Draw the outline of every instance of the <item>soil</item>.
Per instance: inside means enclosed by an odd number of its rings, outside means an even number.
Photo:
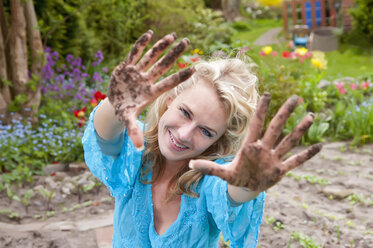
[[[260,230],[258,247],[263,248],[333,247],[360,248],[368,248],[373,246],[373,144],[355,149],[348,149],[348,143],[339,142],[325,144],[323,150],[315,157],[283,178],[281,182],[267,191],[266,205]],[[24,205],[16,200],[10,200],[5,191],[0,194],[0,247],[28,247],[53,248],[98,247],[95,234],[95,225],[90,224],[89,220],[96,220],[106,215],[110,219],[114,206],[114,202],[105,186],[97,186],[87,192],[83,193],[79,202],[78,191],[70,194],[55,194],[51,204],[47,210],[47,200],[38,193],[33,197],[26,213]],[[33,188],[37,185],[45,185],[46,176],[35,177],[35,182],[17,190],[16,195],[22,196],[28,188]],[[65,176],[73,177],[82,172],[76,172]],[[303,148],[296,148],[291,152],[295,153]],[[220,247],[226,246],[221,242]],[[13,214],[13,218],[8,217]]]

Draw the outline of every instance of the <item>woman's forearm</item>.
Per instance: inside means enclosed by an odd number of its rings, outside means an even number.
[[[115,115],[115,113],[114,109],[112,105],[106,97],[97,109],[94,116],[94,126],[96,131],[100,137],[106,140],[110,140],[116,137],[122,132],[125,127],[124,126],[118,119]]]
[[[256,191],[252,191],[248,189],[242,187],[238,187],[228,184],[228,193],[231,198],[236,202],[243,203],[243,202],[247,202],[256,198],[260,192]]]

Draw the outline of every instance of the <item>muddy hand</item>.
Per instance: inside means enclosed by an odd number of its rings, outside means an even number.
[[[313,145],[298,154],[294,155],[283,161],[283,157],[294,147],[298,144],[304,134],[313,123],[314,115],[311,113],[306,116],[288,136],[287,136],[274,148],[275,143],[280,136],[287,120],[295,108],[299,98],[295,96],[290,97],[280,109],[270,123],[262,139],[260,140],[264,124],[266,114],[270,101],[271,97],[269,93],[265,93],[260,100],[256,111],[251,122],[248,133],[238,153],[230,165],[222,166],[210,161],[204,160],[191,160],[190,167],[200,171],[205,174],[214,175],[226,180],[229,184],[247,188],[253,191],[262,191],[269,188],[281,180],[286,173],[308,160],[320,151],[323,145],[319,144]]]
[[[189,44],[189,40],[185,38],[179,42],[164,55],[161,59],[157,61],[158,57],[175,41],[177,35],[173,34],[167,35],[160,40],[139,60],[147,44],[151,39],[153,32],[150,30],[140,37],[134,45],[127,58],[120,64],[113,71],[108,89],[108,97],[110,102],[114,107],[116,116],[125,126],[129,136],[136,147],[140,149],[143,145],[143,136],[142,132],[136,123],[137,118],[143,109],[157,97],[163,93],[189,78],[193,73],[193,69],[189,68],[174,74],[162,80],[156,84],[153,84],[159,77],[169,70],[186,49]]]

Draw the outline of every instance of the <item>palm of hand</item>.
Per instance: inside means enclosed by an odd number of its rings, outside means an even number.
[[[292,149],[296,145],[313,122],[313,115],[309,114],[299,123],[297,127],[274,148],[273,147],[281,133],[286,121],[296,106],[299,97],[294,96],[288,99],[286,103],[281,108],[273,119],[261,140],[259,139],[264,125],[265,114],[270,102],[270,95],[265,93],[259,102],[257,110],[250,124],[250,128],[241,148],[233,161],[227,166],[221,166],[206,160],[195,160],[190,163],[191,168],[198,170],[205,174],[214,175],[226,180],[230,185],[248,188],[253,191],[262,191],[269,188],[281,180],[282,177],[290,170],[295,168],[313,156],[321,150],[321,144],[314,145],[299,154],[293,156],[283,161],[284,155]]]
[[[138,63],[145,47],[152,37],[152,31],[149,31],[140,37],[133,47],[127,58],[115,68],[112,74],[108,90],[108,97],[110,102],[113,106],[117,117],[123,123],[127,130],[129,136],[136,147],[143,147],[143,137],[142,132],[136,123],[137,117],[147,105],[164,92],[174,87],[188,78],[193,74],[193,69],[189,68],[174,74],[164,79],[156,84],[153,84],[159,77],[169,70],[176,60],[186,49],[189,42],[187,39],[183,39],[158,61],[158,57],[172,44],[177,36],[173,34],[167,35],[153,46],[142,58]]]

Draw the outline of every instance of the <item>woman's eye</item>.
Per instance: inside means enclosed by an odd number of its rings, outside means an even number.
[[[180,110],[185,117],[190,118],[190,115],[188,111],[181,107],[180,106]]]
[[[210,133],[207,129],[203,128],[202,129],[202,133],[206,136],[210,138],[212,137],[211,131]]]

